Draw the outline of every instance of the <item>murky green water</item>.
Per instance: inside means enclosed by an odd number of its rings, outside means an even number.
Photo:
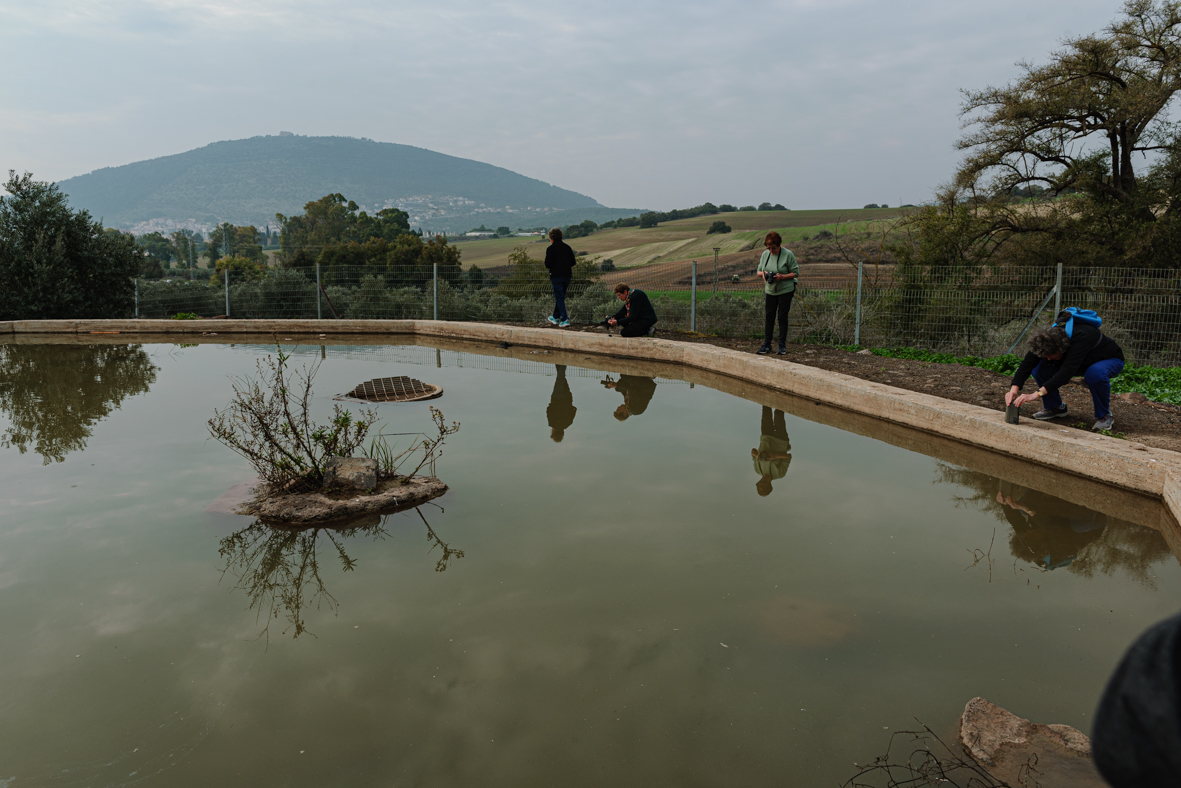
[[[924,722],[946,733],[968,699],[979,694],[1026,717],[1087,729],[1103,683],[1127,644],[1146,626],[1176,611],[1181,571],[1157,532],[918,454],[681,381],[615,375],[568,366],[562,378],[541,353],[524,360],[411,347],[329,348],[318,379],[322,413],[333,395],[371,377],[407,374],[445,387],[437,406],[462,425],[437,466],[452,491],[433,505],[346,531],[280,532],[204,509],[250,472],[244,461],[206,436],[205,420],[229,399],[229,375],[249,373],[262,347],[143,345],[0,345],[0,475],[4,480],[0,546],[0,786],[244,785],[323,786],[836,785],[884,750],[890,732]],[[428,403],[380,407],[389,433],[427,428]]]

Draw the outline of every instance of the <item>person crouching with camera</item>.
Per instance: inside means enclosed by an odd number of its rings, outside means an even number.
[[[621,326],[620,336],[625,337],[637,337],[653,334],[658,318],[648,296],[642,291],[621,283],[614,288],[615,296],[625,304],[615,315],[607,318],[604,322],[609,327]]]

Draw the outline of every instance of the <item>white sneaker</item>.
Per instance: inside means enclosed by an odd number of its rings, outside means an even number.
[[[547,318],[548,322],[554,325],[559,325],[559,323],[558,319],[554,317],[551,315],[552,316],[547,316]]]

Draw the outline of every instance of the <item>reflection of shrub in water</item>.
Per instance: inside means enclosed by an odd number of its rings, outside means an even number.
[[[22,454],[31,449],[42,456],[45,464],[63,461],[69,452],[84,449],[93,427],[118,407],[125,398],[147,392],[155,380],[157,368],[139,345],[11,345],[0,346],[0,409],[8,414],[10,425],[0,439],[0,446],[17,448]]]
[[[984,474],[937,461],[936,481],[966,487],[969,494],[953,497],[956,506],[990,513],[1011,526],[1010,549],[1013,556],[1043,569],[1060,566],[1085,577],[1093,577],[1096,572],[1113,576],[1118,569],[1145,586],[1154,587],[1152,566],[1169,555],[1169,549],[1160,533],[1152,529],[1087,510],[1083,507],[1043,494],[1035,495],[1040,503],[1030,506],[1031,497],[1022,498],[1021,488]],[[998,494],[1016,505],[998,502]],[[1022,508],[1035,512],[1030,517]],[[1044,512],[1047,502],[1053,508]]]
[[[258,521],[222,539],[219,545],[219,554],[225,562],[222,577],[228,572],[236,578],[234,589],[246,591],[250,609],[256,610],[257,617],[266,616],[267,622],[258,636],[269,639],[269,623],[282,615],[288,622],[281,635],[293,630],[293,639],[308,631],[303,618],[304,609],[327,607],[335,614],[339,602],[328,590],[322,577],[318,549],[325,540],[331,544],[343,572],[353,571],[358,563],[345,550],[345,540],[361,536],[382,540],[390,535],[386,529],[388,518],[394,516],[373,514],[343,525],[302,527],[274,526]],[[451,561],[464,557],[464,551],[452,548],[440,539],[416,506],[415,510],[425,526],[428,541],[442,550],[435,567],[436,572],[445,572]]]

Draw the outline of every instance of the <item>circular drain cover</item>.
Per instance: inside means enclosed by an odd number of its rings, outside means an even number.
[[[374,379],[357,386],[342,397],[370,402],[407,402],[431,399],[441,396],[443,391],[440,386],[424,383],[406,376]]]

